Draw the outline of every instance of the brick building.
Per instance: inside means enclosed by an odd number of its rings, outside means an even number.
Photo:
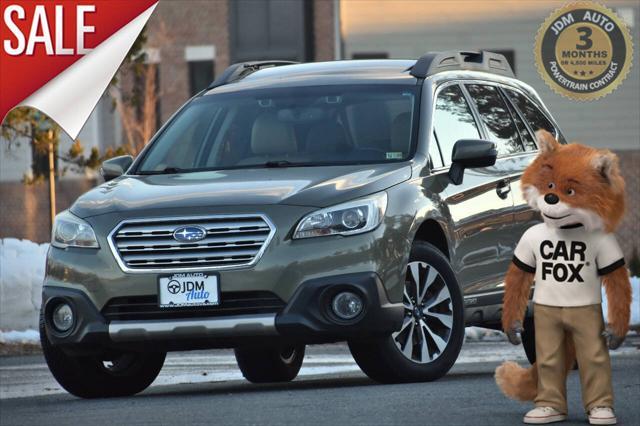
[[[337,1],[329,0],[267,0],[263,1],[247,0],[216,1],[200,0],[192,1],[162,0],[148,23],[148,46],[151,51],[150,57],[159,63],[159,89],[162,94],[159,106],[163,122],[191,96],[204,88],[231,63],[250,60],[273,59],[300,61],[320,61],[336,59],[336,19]]]
[[[204,88],[231,63],[250,60],[277,59],[300,61],[320,61],[336,59],[340,44],[338,17],[334,12],[340,9],[338,0],[161,0],[147,25],[148,40],[146,50],[148,62],[158,64],[156,82],[159,98],[157,109],[159,113],[158,125],[164,122],[191,96]],[[25,186],[21,181],[24,175],[30,175],[32,167],[32,153],[28,141],[24,140],[8,151],[4,140],[0,146],[0,237],[26,238],[38,242],[50,241],[48,187],[46,182]],[[103,149],[117,145],[122,141],[122,125],[111,107],[111,100],[105,95],[96,108],[79,136],[87,155],[93,146]],[[95,177],[71,172],[57,179],[57,212],[65,209],[81,194],[96,184]],[[70,146],[71,140],[63,140],[60,149],[65,151]]]

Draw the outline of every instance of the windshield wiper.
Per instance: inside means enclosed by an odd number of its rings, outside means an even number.
[[[167,167],[162,170],[157,170],[141,171],[137,174],[142,175],[149,175],[168,174],[173,174],[178,173],[187,172],[188,170],[181,169],[177,167]]]
[[[304,162],[291,162],[287,160],[276,160],[274,161],[268,161],[262,164],[258,164],[255,166],[262,166],[268,168],[276,168],[297,167],[314,166],[321,165],[320,163]]]
[[[286,160],[277,160],[275,161],[268,161],[264,163],[264,167],[271,168],[289,167],[295,164],[291,162]]]

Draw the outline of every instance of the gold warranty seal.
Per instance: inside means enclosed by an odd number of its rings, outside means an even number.
[[[614,12],[599,4],[589,1],[582,1],[568,4],[552,13],[541,26],[536,37],[535,52],[536,65],[540,74],[547,84],[557,93],[575,100],[588,101],[597,99],[610,93],[617,88],[628,74],[633,58],[633,48],[631,36],[627,27]]]

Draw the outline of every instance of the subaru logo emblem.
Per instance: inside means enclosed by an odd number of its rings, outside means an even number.
[[[176,241],[181,242],[196,242],[201,240],[205,238],[208,232],[203,228],[199,226],[184,226],[176,229],[173,233],[173,237]]]

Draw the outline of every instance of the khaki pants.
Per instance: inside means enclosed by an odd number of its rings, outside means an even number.
[[[604,328],[601,304],[578,307],[555,307],[535,304],[534,311],[536,353],[538,376],[538,391],[535,401],[536,406],[549,406],[567,414],[566,387],[565,346],[563,342],[567,333],[571,335],[575,346],[581,384],[583,404],[586,411],[598,406],[613,407],[613,395],[611,379],[611,368],[609,354],[605,339],[601,334]]]

